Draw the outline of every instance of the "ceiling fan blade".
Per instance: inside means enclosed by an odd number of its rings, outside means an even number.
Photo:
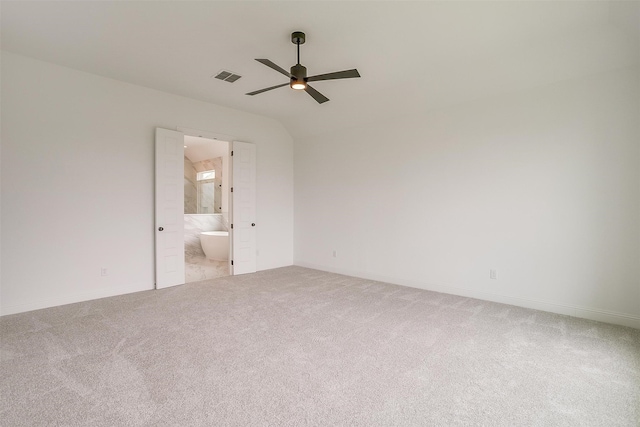
[[[248,93],[246,93],[246,95],[250,95],[252,96],[258,94],[274,89],[289,85],[289,83],[284,83],[282,84],[266,88],[252,92]]]
[[[271,61],[267,59],[257,59],[255,60],[273,69],[290,78],[291,74],[287,71],[282,68]]]
[[[310,96],[311,96],[319,103],[321,104],[330,100],[328,98],[310,86],[308,84],[305,90]]]
[[[357,69],[350,69],[352,70],[347,70],[318,75],[309,77],[307,79],[309,82],[326,80],[337,79],[356,78],[361,77]]]

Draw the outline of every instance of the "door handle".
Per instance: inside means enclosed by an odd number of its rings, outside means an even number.
[[[255,223],[252,223],[251,226],[254,227],[255,227]]]
[[[158,229],[159,231],[163,231],[165,229],[163,227],[159,227]]]

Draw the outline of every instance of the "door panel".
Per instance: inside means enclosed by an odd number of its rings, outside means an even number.
[[[156,133],[155,190],[155,239],[156,289],[183,284],[185,280],[184,251],[184,188],[181,184],[184,178],[183,164],[184,152],[184,135],[180,132],[157,128]]]
[[[257,263],[256,255],[256,149],[254,144],[235,141],[232,145],[232,217],[231,222],[233,226],[232,231],[232,247],[233,275],[255,272]]]

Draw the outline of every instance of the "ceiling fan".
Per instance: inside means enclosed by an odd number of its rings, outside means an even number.
[[[300,45],[305,43],[305,33],[298,31],[292,33],[291,37],[292,43],[297,44],[297,64],[291,67],[290,72],[288,72],[271,61],[267,59],[257,59],[255,60],[273,69],[290,78],[290,82],[262,89],[245,94],[251,96],[288,85],[293,89],[300,90],[304,90],[320,104],[330,100],[308,84],[308,82],[337,79],[356,78],[361,77],[356,69],[347,70],[323,74],[307,77],[307,68],[300,64]]]

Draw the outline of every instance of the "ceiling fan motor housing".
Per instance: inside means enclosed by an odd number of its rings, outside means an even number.
[[[290,75],[291,73],[291,79],[290,86],[295,89],[300,89],[306,87],[307,75],[307,68],[300,64],[297,64],[293,66],[292,65]],[[300,86],[294,87],[294,85],[304,85]]]
[[[292,77],[290,78],[297,80],[306,80],[307,76],[307,68],[300,64],[297,64],[291,67],[291,73]]]

